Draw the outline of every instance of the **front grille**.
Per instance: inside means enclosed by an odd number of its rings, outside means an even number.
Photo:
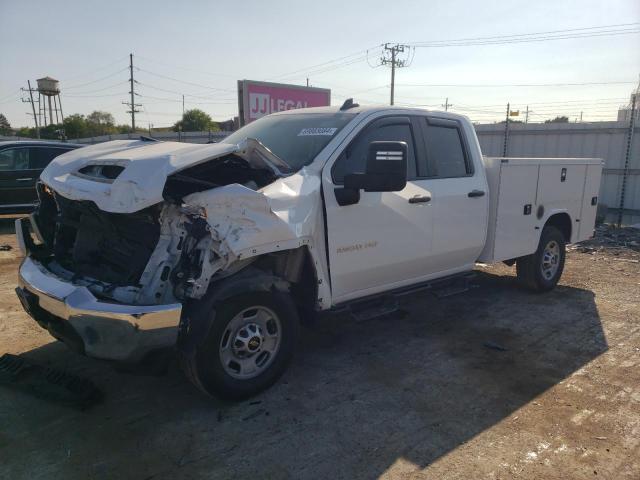
[[[111,213],[102,211],[92,202],[70,200],[54,193],[55,207],[55,215],[50,203],[42,203],[48,207],[36,213],[36,217],[39,227],[49,233],[49,237],[43,233],[45,240],[59,264],[64,268],[79,276],[92,278],[118,286],[127,285],[137,285],[153,251],[158,241],[160,231],[159,220],[159,206],[155,206],[130,214]],[[48,219],[44,216],[46,211]]]

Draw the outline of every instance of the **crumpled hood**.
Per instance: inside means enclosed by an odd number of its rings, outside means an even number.
[[[224,143],[208,144],[193,144],[173,142],[152,142],[140,140],[119,140],[94,145],[70,151],[54,159],[41,174],[41,180],[64,197],[75,200],[91,200],[103,211],[117,213],[132,213],[163,201],[162,194],[167,176],[185,168],[239,151],[239,146]],[[78,174],[80,169],[89,165],[117,165],[125,168],[114,180],[107,180],[92,178]]]

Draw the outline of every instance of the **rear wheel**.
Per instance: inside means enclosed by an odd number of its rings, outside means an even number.
[[[214,305],[213,310],[202,315],[216,314],[207,337],[185,367],[191,380],[206,393],[228,399],[237,400],[252,396],[273,384],[284,372],[293,355],[299,328],[299,321],[295,305],[289,295],[282,293],[255,292],[232,297]]]
[[[516,264],[517,275],[520,282],[529,289],[540,292],[548,291],[554,288],[558,282],[562,274],[565,261],[565,238],[561,231],[552,226],[545,226],[542,232],[538,248],[533,254],[517,259]]]

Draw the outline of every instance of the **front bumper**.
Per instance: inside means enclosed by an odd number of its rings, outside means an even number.
[[[77,351],[92,357],[124,361],[138,361],[149,351],[175,344],[182,307],[180,303],[163,305],[140,306],[100,301],[84,286],[78,286],[59,278],[34,259],[26,256],[21,265],[19,271],[19,287],[15,290],[24,308],[42,327]]]

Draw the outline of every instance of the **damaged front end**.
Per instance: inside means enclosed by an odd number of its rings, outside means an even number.
[[[138,190],[142,181],[132,176],[130,162],[100,158],[88,161],[71,171],[45,173],[37,187],[40,204],[30,221],[35,240],[20,226],[17,232],[29,252],[21,267],[18,294],[26,310],[55,337],[82,347],[82,351],[90,356],[123,360],[135,360],[154,348],[175,343],[182,304],[203,298],[212,283],[234,275],[265,254],[313,245],[311,235],[318,218],[319,179],[301,174],[285,175],[270,152],[257,143],[249,142],[219,156],[178,169],[165,176],[161,196],[144,191],[114,197],[113,191],[123,192],[127,182]],[[270,267],[283,263],[275,257],[265,262]],[[270,199],[264,192],[271,188]]]
[[[205,206],[187,202],[184,198],[196,198],[202,192],[210,191],[231,184],[256,194],[255,190],[272,182],[277,177],[269,170],[252,168],[240,157],[230,155],[182,170],[167,177],[163,192],[164,201],[131,213],[116,213],[103,211],[92,200],[73,200],[61,195],[42,182],[38,186],[40,205],[32,217],[41,243],[32,253],[48,270],[63,279],[86,287],[99,298],[135,305],[152,305],[202,297],[216,272],[231,267],[224,275],[232,274],[248,263],[240,260],[222,244],[224,235],[212,229]]]

